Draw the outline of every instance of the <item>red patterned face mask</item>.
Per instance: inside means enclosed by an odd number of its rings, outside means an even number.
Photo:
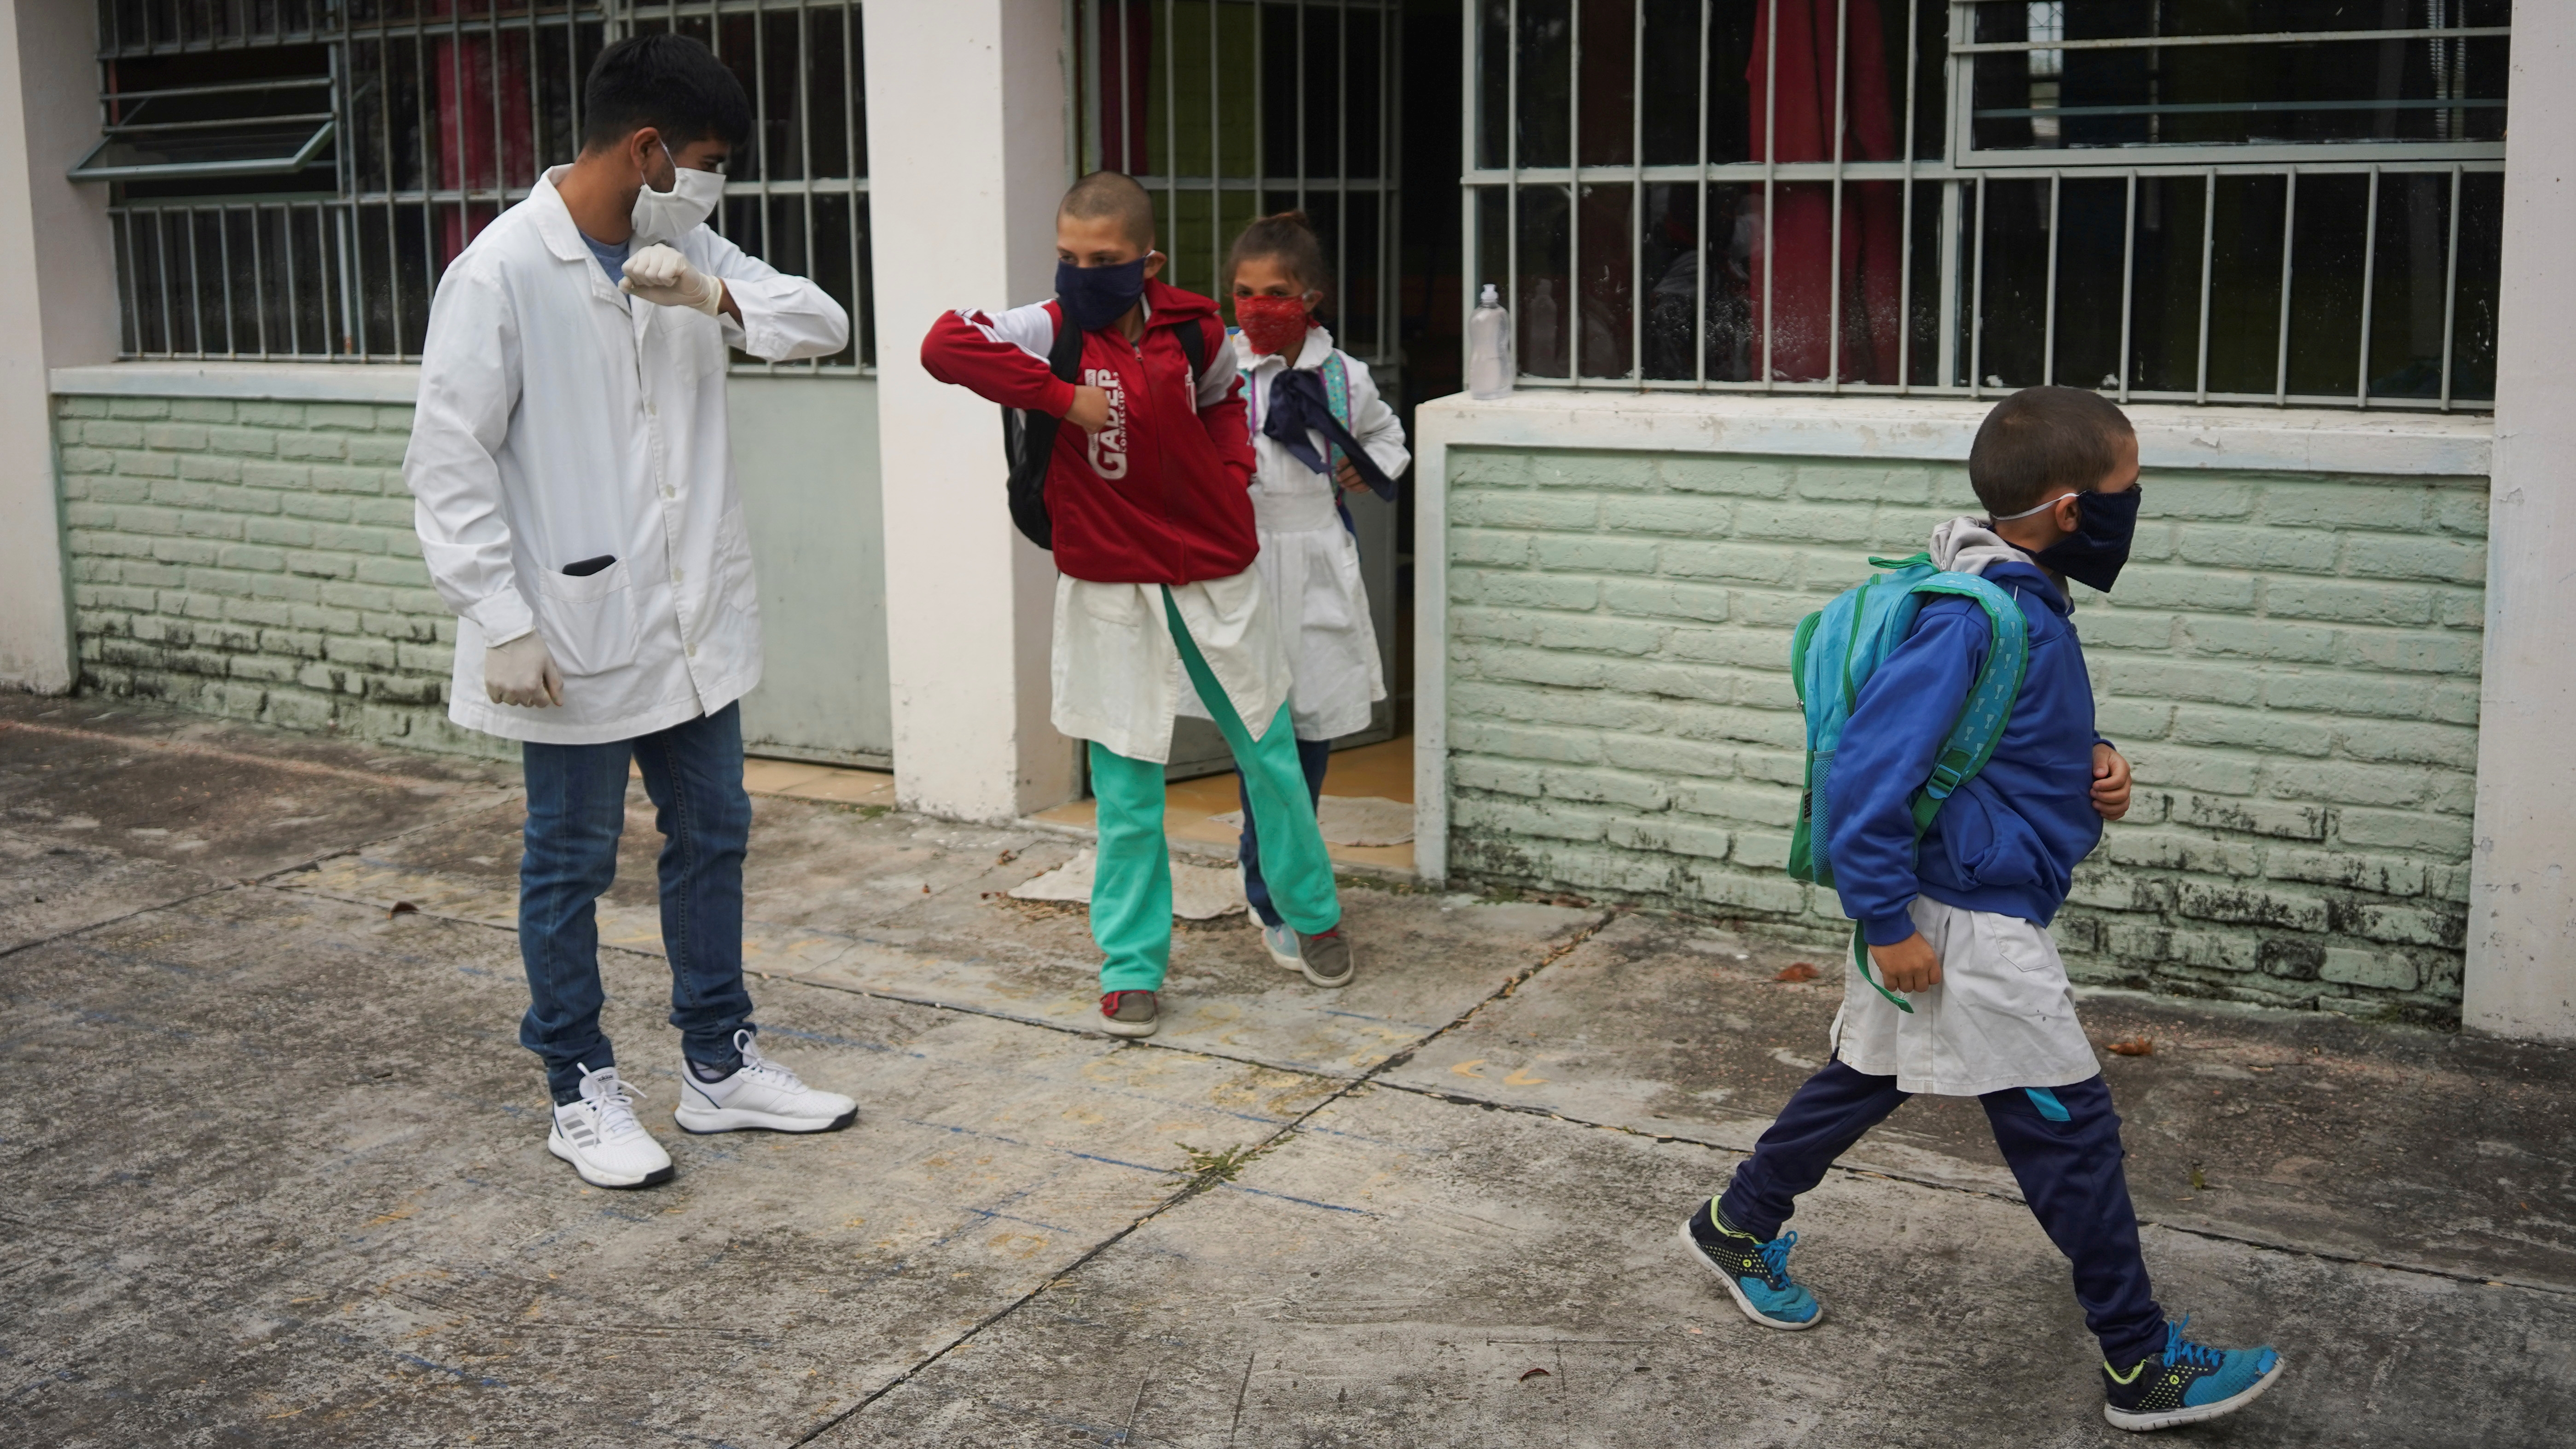
[[[1312,322],[1305,300],[1298,297],[1252,296],[1235,298],[1236,317],[1243,334],[1255,352],[1266,355],[1292,353],[1301,345]]]

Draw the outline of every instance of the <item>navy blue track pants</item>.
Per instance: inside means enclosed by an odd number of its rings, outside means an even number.
[[[1980,1096],[1993,1134],[2036,1219],[2071,1264],[2074,1290],[2108,1362],[2124,1367],[2164,1347],[2164,1317],[2142,1259],[2137,1222],[2125,1180],[2118,1120],[2104,1079],[2097,1077],[2037,1094],[2017,1087]],[[1796,1197],[1816,1186],[1839,1157],[1912,1095],[1897,1089],[1895,1077],[1864,1075],[1836,1060],[1802,1085],[1733,1176],[1718,1205],[1730,1224],[1762,1240],[1774,1238],[1792,1214]],[[2065,1120],[2052,1120],[2043,1104],[2061,1108]]]

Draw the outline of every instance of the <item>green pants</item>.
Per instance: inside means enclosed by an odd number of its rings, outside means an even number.
[[[1164,834],[1165,766],[1121,756],[1094,742],[1089,743],[1090,780],[1097,805],[1097,863],[1090,912],[1093,935],[1105,958],[1100,977],[1103,992],[1161,989],[1168,964],[1173,925],[1168,844]],[[1303,934],[1325,933],[1339,924],[1340,908],[1329,857],[1316,823],[1285,704],[1256,742],[1193,642],[1166,588],[1163,593],[1167,623],[1193,687],[1218,725],[1242,774],[1262,849],[1262,867],[1275,905],[1286,922]]]

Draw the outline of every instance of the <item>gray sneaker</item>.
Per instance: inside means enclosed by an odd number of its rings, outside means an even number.
[[[1348,940],[1340,927],[1321,934],[1302,936],[1300,942],[1301,972],[1309,982],[1320,987],[1335,988],[1346,986],[1355,976],[1356,962]]]
[[[1159,1006],[1156,993],[1150,990],[1124,990],[1104,994],[1101,999],[1102,1029],[1112,1035],[1133,1038],[1141,1038],[1153,1036],[1159,1028]]]

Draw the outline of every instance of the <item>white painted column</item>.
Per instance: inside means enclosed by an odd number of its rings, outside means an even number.
[[[868,0],[865,21],[889,651],[897,793],[903,807],[961,819],[1003,820],[1070,799],[1079,788],[1076,748],[1049,725],[1049,655],[1055,573],[1050,556],[1021,540],[1008,518],[998,409],[963,389],[935,383],[919,366],[919,342],[938,313],[963,306],[998,308],[1052,295],[1054,210],[1068,181],[1062,15],[1060,0]]]
[[[114,357],[116,325],[105,188],[75,186],[64,173],[98,138],[95,8],[88,0],[17,0],[0,10],[0,685],[59,694],[77,679],[51,423],[49,367],[104,362]]]
[[[2576,1039],[2576,746],[2570,740],[2576,717],[2576,336],[2561,310],[2576,288],[2576,4],[2516,6],[2512,51],[2484,668],[2463,1017],[2467,1027],[2510,1036]]]

